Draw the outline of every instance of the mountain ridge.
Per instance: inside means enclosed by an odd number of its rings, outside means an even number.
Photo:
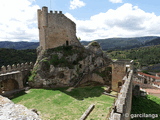
[[[120,50],[136,48],[148,46],[156,45],[160,44],[160,37],[158,36],[143,36],[145,37],[140,37],[124,38],[111,38],[101,39],[93,40],[93,41],[97,41],[101,46],[103,50],[111,50],[120,49]],[[21,50],[28,49],[35,49],[39,46],[39,42],[26,42],[22,41],[18,42],[2,41],[0,43],[0,48],[8,48]],[[85,46],[89,44],[91,41],[81,41],[81,44]]]

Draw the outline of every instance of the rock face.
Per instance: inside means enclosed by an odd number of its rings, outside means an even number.
[[[46,50],[42,50],[39,48],[37,49],[38,55],[37,61],[33,69],[32,74],[29,79],[29,83],[31,87],[51,87],[51,88],[55,87],[59,87],[76,86],[84,84],[89,84],[92,82],[100,84],[110,84],[111,79],[110,76],[110,71],[111,71],[108,67],[111,62],[112,62],[108,57],[104,55],[101,49],[99,44],[97,42],[93,42],[86,47],[68,46],[62,46],[55,48]]]
[[[0,120],[41,120],[38,116],[37,114],[32,111],[27,109],[27,108],[22,105],[15,104],[7,98],[0,96]]]

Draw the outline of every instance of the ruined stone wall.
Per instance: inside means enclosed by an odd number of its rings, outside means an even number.
[[[3,66],[1,67],[0,74],[0,93],[2,93],[2,91],[10,91],[16,89],[20,89],[24,87],[24,83],[26,82],[27,77],[30,72],[30,71],[33,67],[33,63],[31,62],[32,63],[27,64],[29,63],[22,64],[24,63],[20,64],[16,64],[18,65],[13,64],[12,66],[8,65],[7,67]]]
[[[62,11],[57,12],[56,10],[54,13],[51,10],[49,14],[48,12],[48,8],[47,7],[43,7],[42,10],[38,10],[38,24],[39,32],[40,46],[44,49],[54,48],[59,46],[68,45],[76,45],[80,46],[80,42],[78,40],[76,36],[76,24],[68,18],[62,13]]]
[[[133,70],[131,70],[128,75],[128,78],[127,76],[123,77],[125,78],[125,80],[124,84],[123,84],[117,99],[115,103],[114,108],[111,113],[110,118],[110,120],[130,120],[131,105],[132,103],[132,82]]]

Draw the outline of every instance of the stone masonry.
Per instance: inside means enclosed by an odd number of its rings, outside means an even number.
[[[133,88],[132,82],[133,70],[130,70],[128,74],[129,75],[126,75],[123,79],[124,81],[125,79],[125,81],[121,88],[120,92],[116,101],[113,109],[110,115],[110,120],[130,120],[131,105],[132,103],[132,86]]]
[[[62,11],[57,12],[56,10],[54,13],[51,10],[49,14],[48,12],[48,8],[47,7],[43,7],[41,11],[41,9],[38,10],[38,24],[39,32],[40,46],[41,46],[43,50],[51,48],[55,48],[56,47],[66,45],[74,45],[79,46],[81,45],[79,41],[76,36],[76,24],[68,18],[63,14],[62,15]]]
[[[133,68],[129,68],[132,66],[132,62],[134,61],[128,60],[116,60],[118,61],[114,61],[112,64],[112,90],[115,91],[119,92],[120,88],[124,82],[123,81],[123,77],[128,73],[126,72],[130,71],[128,70]]]
[[[0,74],[0,95],[2,92],[14,90],[16,89],[20,89],[23,88],[26,81],[26,79],[27,79],[31,69],[33,68],[33,63],[31,62],[32,63],[27,64],[29,63],[22,64],[24,63],[20,64],[16,64],[18,65],[13,64],[12,66],[8,65],[7,67],[3,66],[1,67]]]

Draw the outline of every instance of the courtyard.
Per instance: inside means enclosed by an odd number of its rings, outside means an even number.
[[[108,96],[103,94],[104,90],[104,87],[98,86],[100,87],[91,87],[75,88],[70,91],[66,90],[69,88],[48,89],[31,89],[26,93],[22,93],[18,94],[15,98],[12,99],[13,102],[17,104],[21,104],[25,106],[30,109],[37,109],[40,116],[43,120],[78,120],[91,104],[95,104],[95,107],[91,113],[87,118],[87,120],[105,120],[114,102],[115,97]]]

